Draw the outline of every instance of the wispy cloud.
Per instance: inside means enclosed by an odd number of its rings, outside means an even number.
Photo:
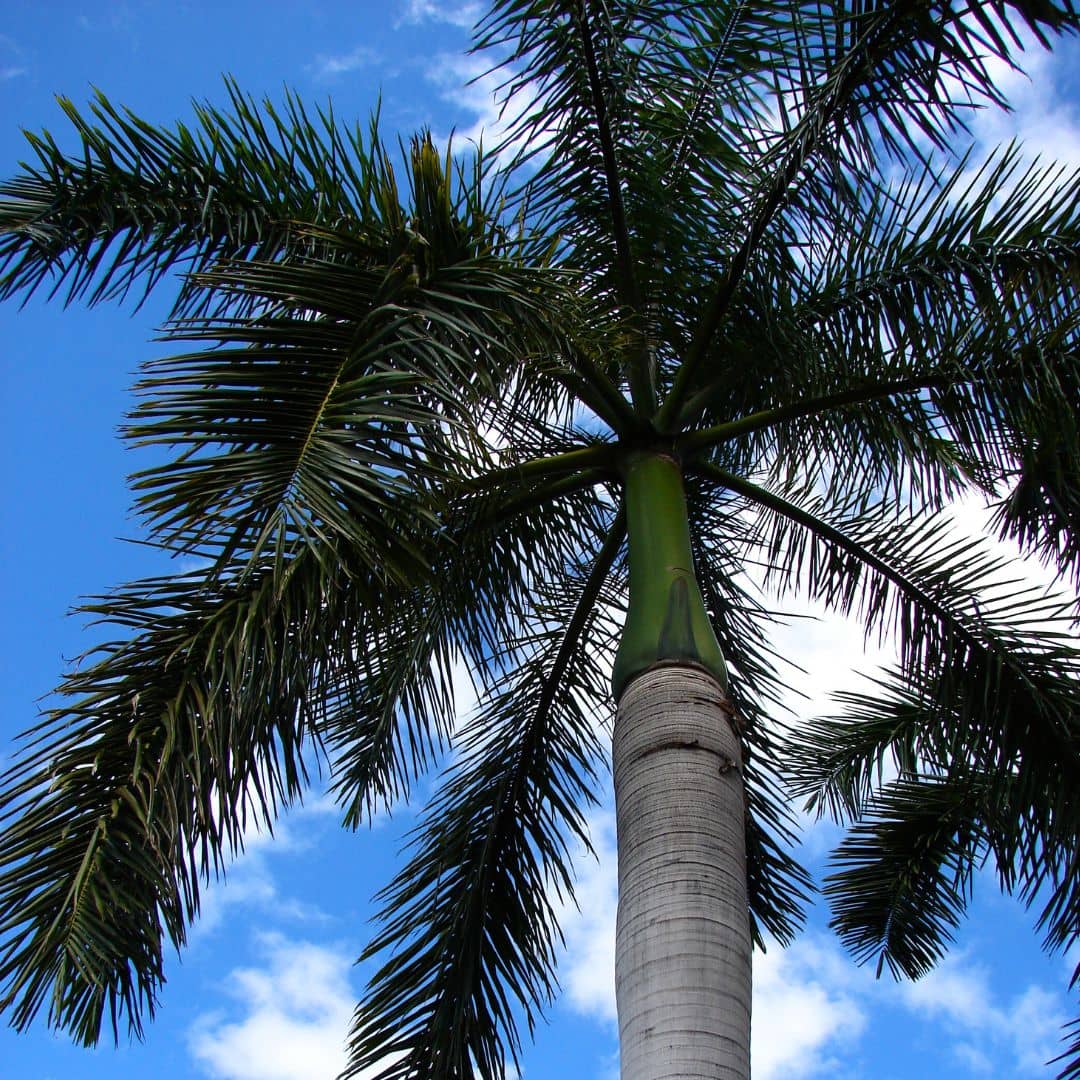
[[[994,994],[987,969],[959,955],[949,957],[927,976],[917,981],[898,984],[894,989],[904,1006],[919,1015],[942,1025],[952,1041],[952,1051],[958,1062],[964,1063],[976,1073],[990,1071],[997,1076],[1044,1076],[1046,1071],[1045,1064],[1056,1053],[1061,1026],[1066,1020],[1056,995],[1037,985],[1029,985],[1005,1000]]]
[[[753,1073],[757,1080],[796,1080],[823,1075],[840,1076],[840,1060],[868,1025],[867,1009],[848,988],[846,976],[851,966],[826,939],[810,935],[785,950],[774,945],[766,954],[755,953],[751,1055]]]
[[[349,52],[335,55],[319,54],[309,68],[316,79],[331,80],[345,74],[353,72],[375,63],[378,59],[377,52],[364,46],[358,46]]]
[[[29,70],[24,49],[10,35],[0,34],[0,82],[11,80],[28,74]]]
[[[500,109],[496,94],[500,79],[495,75],[486,73],[489,65],[478,57],[445,53],[437,56],[427,70],[426,77],[437,89],[441,98],[452,104],[464,115],[473,117],[472,123],[457,130],[456,138],[476,142],[484,138],[489,144],[505,126],[500,117]]]
[[[500,156],[506,159],[533,146],[520,135],[511,141],[508,137],[517,125],[523,114],[535,104],[529,83],[520,86],[511,100],[507,100],[505,86],[509,73],[505,70],[492,71],[490,60],[481,57],[444,53],[436,56],[425,72],[427,80],[434,85],[441,99],[451,104],[464,116],[473,118],[472,122],[459,125],[454,132],[455,143],[483,143],[489,155],[492,147],[501,147]],[[545,140],[546,132],[532,133],[532,139]],[[437,140],[445,145],[448,135],[439,134]],[[558,125],[559,118],[554,115],[552,126]]]
[[[575,897],[578,905],[564,904],[559,915],[567,949],[559,964],[559,976],[566,992],[568,1004],[578,1013],[612,1023],[616,1020],[614,981],[615,923],[617,904],[617,861],[614,812],[603,810],[591,814],[588,825],[595,856],[580,847],[575,858]]]
[[[979,141],[989,146],[1015,139],[1021,140],[1028,155],[1080,167],[1080,108],[1076,100],[1062,96],[1060,89],[1066,82],[1065,75],[1080,59],[1080,49],[1075,42],[1062,42],[1053,54],[1044,50],[1030,33],[1022,33],[1025,49],[1020,71],[997,60],[989,60],[987,64],[996,87],[1010,101],[1011,111],[985,109],[976,114],[972,123],[973,133]]]
[[[409,23],[438,22],[469,29],[477,23],[484,10],[478,2],[450,3],[442,3],[437,0],[407,0],[401,21]]]
[[[228,867],[226,880],[212,882],[202,893],[199,919],[193,928],[193,941],[198,942],[210,936],[224,924],[228,913],[240,908],[253,912],[272,913],[276,919],[302,923],[325,923],[329,917],[316,907],[282,895],[271,868],[271,855],[305,850],[316,843],[313,833],[316,818],[337,814],[336,808],[328,798],[314,798],[278,821],[272,834],[252,819],[243,836],[243,850]],[[300,830],[295,827],[301,819],[305,824]]]

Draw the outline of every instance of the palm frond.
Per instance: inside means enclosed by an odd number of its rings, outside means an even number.
[[[1075,647],[1076,612],[1068,600],[1019,584],[1005,573],[1008,564],[979,550],[981,544],[949,535],[942,522],[906,523],[883,519],[876,531],[863,513],[857,526],[758,491],[756,500],[789,524],[770,528],[769,559],[792,586],[842,612],[860,614],[869,633],[895,633],[902,663],[881,677],[873,693],[843,693],[847,713],[803,723],[785,742],[785,776],[796,791],[809,796],[809,805],[855,822],[836,854],[836,870],[827,885],[840,933],[862,959],[876,952],[895,972],[922,975],[941,953],[963,909],[971,874],[991,855],[1004,889],[1041,908],[1039,923],[1049,949],[1062,949],[1075,941],[1080,920],[1080,890],[1076,886],[1075,855],[1080,839],[1080,807],[1074,779],[1080,766],[1080,672]],[[736,482],[732,488],[753,499],[751,488]]]
[[[617,522],[592,562],[569,568],[563,582],[539,587],[543,623],[515,643],[524,656],[514,671],[494,686],[460,737],[459,754],[414,838],[414,856],[383,895],[382,930],[361,959],[389,953],[356,1014],[346,1077],[381,1064],[381,1080],[414,1076],[501,1078],[507,1053],[517,1060],[519,1014],[530,1027],[555,990],[553,967],[557,934],[553,896],[573,896],[567,841],[572,834],[589,843],[581,807],[592,799],[591,788],[601,749],[594,734],[607,697],[606,653],[610,664],[612,630],[596,635],[604,584],[623,539],[624,526]]]
[[[759,514],[757,541],[768,555],[767,579],[781,592],[800,593],[845,615],[858,613],[869,637],[895,635],[904,669],[953,671],[960,683],[960,668],[970,669],[976,655],[986,655],[986,663],[1003,671],[1014,669],[1018,690],[1045,678],[1046,714],[1052,728],[1067,718],[1068,685],[1076,661],[1068,644],[1076,616],[1067,598],[1018,584],[1007,560],[987,550],[984,542],[957,535],[942,517],[899,519],[887,505],[877,516],[862,509],[852,517],[832,500],[790,493],[785,497],[704,464],[701,471],[754,503]]]
[[[299,798],[307,782],[306,758],[316,751],[320,711],[352,664],[353,634],[369,594],[364,567],[334,566],[333,575],[311,558],[294,563],[285,581],[272,572],[249,576],[243,584],[208,586],[201,575],[136,582],[84,609],[124,635],[93,650],[59,688],[63,699],[28,734],[24,749],[4,775],[0,840],[0,986],[16,1027],[25,1028],[45,1003],[52,1023],[89,1045],[97,1041],[105,1016],[140,1035],[145,1014],[152,1015],[161,982],[164,938],[179,948],[198,910],[200,885],[241,848],[246,826],[271,826],[279,806]]]
[[[45,285],[54,293],[66,285],[68,301],[83,297],[92,303],[123,297],[134,285],[146,293],[172,269],[202,270],[225,258],[275,259],[290,251],[310,250],[311,235],[297,236],[293,227],[300,223],[366,229],[397,201],[392,169],[374,137],[370,148],[359,131],[345,132],[325,112],[312,119],[297,98],[288,95],[282,112],[267,100],[258,106],[227,79],[228,111],[195,102],[196,127],[179,124],[172,130],[156,127],[109,102],[99,91],[85,116],[67,99],[59,99],[80,146],[67,154],[51,135],[26,133],[36,161],[24,165],[22,174],[0,187],[0,296],[27,295]]]
[[[1018,894],[1026,905],[1041,907],[1038,921],[1048,950],[1065,950],[1077,940],[1080,923],[1080,886],[1077,882],[1077,838],[1080,834],[1080,808],[1071,783],[1061,781],[1033,800],[1024,773],[1028,763],[1020,761],[1005,773],[986,774],[962,761],[950,761],[944,771],[917,763],[904,768],[900,777],[875,791],[864,805],[862,815],[830,858],[833,869],[824,886],[833,908],[832,924],[860,962],[877,957],[879,973],[886,964],[895,976],[921,977],[942,957],[968,901],[975,873],[992,857],[1003,890]],[[862,701],[862,712],[882,720],[901,709],[920,708],[920,702],[902,700],[902,691],[892,687],[882,699]],[[1067,1076],[1078,1067],[1074,1047],[1056,1059],[1067,1061],[1060,1075]]]
[[[869,634],[896,636],[901,664],[881,677],[873,693],[841,694],[847,713],[803,723],[783,740],[784,775],[795,791],[809,796],[809,805],[853,824],[836,852],[825,890],[833,905],[834,925],[860,961],[875,955],[895,973],[918,978],[941,957],[964,910],[973,874],[992,856],[1003,889],[1040,908],[1039,922],[1048,949],[1061,950],[1076,941],[1080,915],[1075,853],[1080,845],[1080,806],[1074,781],[1080,766],[1080,670],[1075,649],[1076,612],[1068,600],[1022,585],[1006,572],[1008,564],[949,532],[941,521],[899,522],[889,514],[876,524],[860,509],[858,524],[829,514],[822,500],[809,509],[738,482],[731,487],[781,517],[769,527],[767,549],[773,579],[841,612],[860,614]]]
[[[230,565],[237,558],[259,559],[300,537],[327,555],[347,543],[374,563],[382,560],[387,577],[413,577],[419,560],[416,533],[434,529],[439,499],[434,493],[471,439],[471,456],[484,457],[477,421],[529,394],[546,407],[555,383],[543,366],[522,364],[522,356],[554,347],[552,311],[564,291],[557,276],[517,258],[518,247],[471,200],[476,192],[454,190],[453,176],[443,169],[429,142],[419,140],[411,151],[414,199],[428,208],[367,236],[298,228],[316,236],[323,255],[295,255],[287,262],[229,262],[189,279],[189,291],[233,298],[241,314],[189,316],[168,327],[168,340],[195,341],[202,350],[149,362],[136,389],[142,398],[126,434],[138,445],[165,444],[174,457],[134,476],[137,504],[153,542]]]
[[[869,490],[928,490],[935,510],[960,478],[996,497],[1005,482],[1018,485],[1001,510],[1001,529],[1061,566],[1076,569],[1075,503],[1080,444],[1071,403],[1080,391],[1076,290],[1080,269],[1080,176],[1054,167],[1023,166],[1014,147],[992,156],[969,180],[962,168],[943,180],[927,168],[884,202],[875,201],[865,216],[850,214],[851,226],[837,224],[826,254],[799,269],[792,259],[779,277],[761,286],[772,304],[768,338],[757,347],[783,356],[794,384],[783,393],[813,400],[829,390],[873,378],[923,380],[920,396],[867,409],[815,413],[814,422],[768,432],[776,457],[822,463],[843,459],[845,475]],[[1004,190],[1011,192],[1006,211],[1000,200]]]
[[[442,541],[433,551],[432,570],[410,589],[385,589],[379,608],[371,611],[357,664],[365,674],[357,692],[325,722],[325,742],[333,763],[334,791],[346,809],[346,823],[355,825],[366,819],[372,800],[388,803],[409,793],[409,778],[428,765],[433,742],[449,746],[456,715],[454,673],[466,668],[479,688],[495,687],[504,676],[512,656],[507,647],[536,617],[536,583],[557,578],[581,550],[588,550],[607,527],[608,511],[588,488],[576,488],[563,495],[548,491],[536,504],[522,505],[520,493],[467,499],[447,511],[441,518]],[[371,767],[383,759],[397,767],[394,775]],[[397,752],[387,757],[387,742],[398,745]]]
[[[925,776],[892,782],[881,792],[831,856],[832,873],[826,879],[824,890],[833,910],[831,925],[859,963],[876,958],[878,975],[886,964],[894,975],[917,978],[928,973],[943,956],[970,898],[973,875],[987,854],[987,844],[976,818],[979,799],[964,786]]]
[[[1076,1080],[1080,1075],[1080,1017],[1069,1022],[1065,1027],[1066,1034],[1061,1040],[1067,1042],[1066,1050],[1052,1060],[1051,1064],[1063,1062],[1061,1069],[1057,1076],[1057,1080]]]
[[[903,160],[910,154],[925,161],[920,138],[946,151],[964,110],[984,101],[1003,104],[984,60],[990,56],[1011,64],[1022,46],[1015,31],[983,36],[979,28],[1000,19],[1007,27],[1012,14],[1043,41],[1049,33],[1075,33],[1080,27],[1080,16],[1070,0],[1060,5],[985,3],[973,0],[960,11],[944,4],[821,5],[815,18],[801,9],[788,11],[797,41],[793,63],[784,69],[785,50],[770,51],[776,73],[776,95],[783,128],[764,156],[745,223],[699,309],[694,331],[659,417],[662,424],[673,424],[700,381],[702,367],[774,220],[783,212],[790,241],[812,234],[823,214],[830,219],[838,197],[847,197],[861,185],[879,186],[883,147]],[[963,87],[959,102],[945,87]]]
[[[770,643],[768,629],[776,618],[750,591],[740,550],[747,537],[745,524],[732,504],[710,498],[711,492],[692,485],[688,491],[698,580],[730,676],[727,694],[735,710],[735,721],[743,746],[743,768],[747,801],[747,880],[752,932],[757,946],[764,949],[767,936],[787,946],[800,930],[814,886],[809,875],[791,854],[798,838],[788,795],[775,769],[782,758],[777,719],[787,686],[779,670],[784,663]]]

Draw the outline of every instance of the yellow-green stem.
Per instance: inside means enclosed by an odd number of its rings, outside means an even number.
[[[630,594],[629,609],[613,671],[613,691],[616,702],[630,679],[655,665],[681,662],[699,665],[712,673],[726,690],[727,668],[708,617],[693,566],[687,509],[680,466],[673,457],[655,451],[632,455],[625,467],[625,497],[629,550]]]

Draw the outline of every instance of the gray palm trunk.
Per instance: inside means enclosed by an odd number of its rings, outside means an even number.
[[[662,452],[635,455],[625,467],[625,499],[629,547],[630,607],[613,675],[619,705],[612,744],[619,859],[619,902],[616,944],[616,990],[620,1035],[622,1080],[747,1080],[749,1071],[752,946],[746,884],[745,801],[740,747],[725,694],[726,671],[694,572],[687,510],[679,461]]]
[[[749,1075],[751,987],[751,941],[747,901],[743,787],[739,741],[731,725],[724,695],[713,674],[693,666],[656,666],[633,680],[621,696],[614,732],[613,759],[619,859],[619,897],[615,973],[620,1036],[622,1080],[745,1080]]]

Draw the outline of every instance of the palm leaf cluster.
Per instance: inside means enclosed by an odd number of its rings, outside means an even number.
[[[811,881],[791,855],[794,834],[781,779],[851,824],[825,884],[839,932],[857,957],[917,977],[943,953],[981,865],[991,859],[1005,889],[1038,906],[1048,948],[1070,947],[1080,926],[1076,604],[1009,584],[1003,563],[945,526],[950,500],[972,492],[994,505],[999,530],[1074,582],[1080,575],[1080,332],[1080,175],[1003,148],[980,160],[951,153],[976,107],[1001,103],[991,66],[1080,27],[1072,0],[790,4],[501,0],[478,26],[475,40],[503,73],[509,123],[496,172],[480,155],[440,156],[425,135],[406,146],[402,166],[378,141],[296,101],[258,106],[229,86],[230,109],[196,106],[196,126],[160,130],[98,97],[85,116],[65,102],[79,150],[31,135],[35,161],[0,189],[0,296],[45,288],[96,303],[173,282],[179,292],[165,335],[188,351],[146,365],[126,436],[172,454],[132,480],[147,539],[199,568],[130,584],[86,605],[111,634],[72,672],[5,777],[0,845],[0,996],[20,1028],[46,1007],[51,1021],[91,1044],[105,1021],[139,1030],[158,1002],[166,943],[182,945],[205,883],[242,844],[244,828],[302,797],[310,768],[323,765],[351,827],[439,765],[443,784],[424,812],[366,958],[378,961],[351,1035],[349,1076],[498,1077],[556,991],[557,899],[573,894],[568,851],[599,791],[610,666],[626,601],[621,465],[642,448],[676,455],[684,467],[698,579],[732,677],[728,690],[746,746],[750,902],[756,937],[787,942],[799,928]],[[835,718],[780,724],[789,675],[769,644],[773,611],[760,592],[815,600],[899,642],[898,664]],[[453,677],[466,666],[480,695],[472,715],[457,717]],[[1080,1076],[1080,1044],[1072,1044],[1061,1075]]]

